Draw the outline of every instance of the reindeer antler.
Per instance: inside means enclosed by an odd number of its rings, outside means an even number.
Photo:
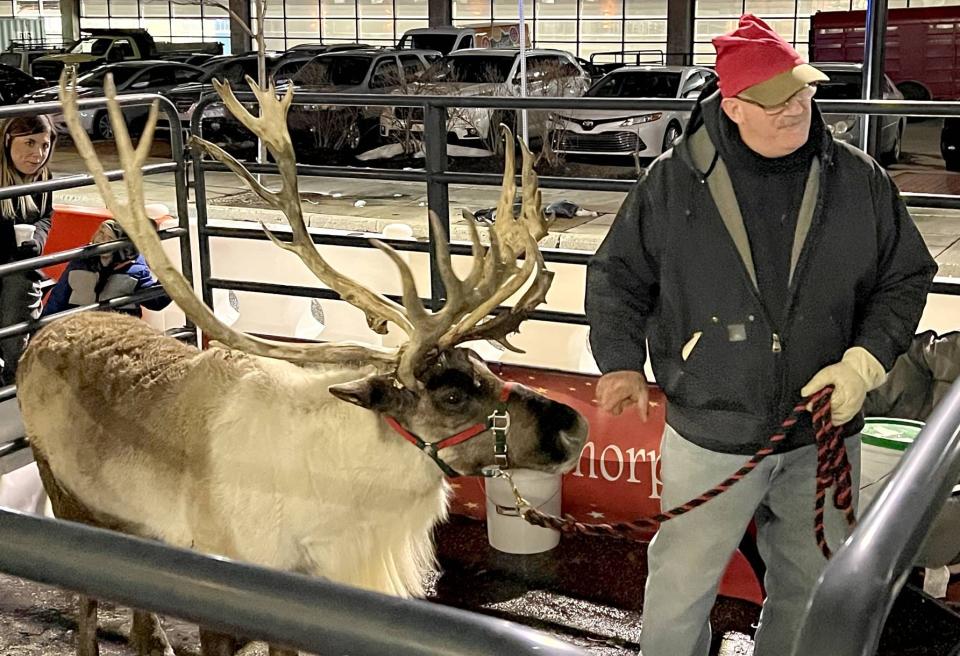
[[[126,202],[118,200],[111,188],[102,165],[86,132],[80,122],[75,90],[76,74],[66,71],[61,78],[60,93],[64,118],[78,151],[94,178],[105,204],[147,260],[168,294],[197,326],[212,338],[232,347],[257,355],[288,360],[338,362],[364,360],[395,362],[398,354],[367,346],[334,344],[292,344],[257,338],[231,329],[219,321],[212,312],[194,293],[191,285],[176,268],[164,252],[161,241],[144,209],[143,177],[141,168],[149,154],[158,116],[158,102],[152,103],[144,131],[137,147],[133,147],[120,107],[116,100],[116,90],[111,75],[106,76],[104,84],[108,112],[114,129],[116,145],[122,168],[128,197]]]
[[[548,224],[540,205],[541,199],[529,150],[523,144],[522,207],[519,221],[513,215],[514,179],[514,137],[508,127],[501,126],[506,143],[503,185],[494,225],[489,232],[490,248],[483,254],[476,227],[471,220],[468,224],[471,232],[473,263],[470,273],[462,280],[455,275],[446,241],[437,240],[436,263],[447,297],[443,308],[433,314],[428,313],[419,299],[409,267],[391,248],[377,241],[373,242],[393,259],[402,275],[404,307],[415,328],[410,341],[403,349],[397,375],[406,386],[416,381],[416,370],[428,357],[431,352],[440,353],[460,343],[477,339],[492,339],[519,353],[506,339],[545,297],[554,275],[546,269],[536,240],[547,234]],[[515,306],[491,318],[489,314],[529,282],[532,283]],[[435,234],[443,234],[438,218],[431,213]],[[522,266],[516,264],[521,255],[524,259]]]
[[[224,164],[245,181],[249,187],[271,206],[284,214],[292,230],[292,243],[282,242],[261,223],[262,228],[276,245],[297,255],[317,278],[339,294],[346,301],[365,312],[368,324],[376,333],[386,333],[386,322],[393,322],[409,335],[413,328],[398,304],[370,290],[348,277],[335,271],[320,255],[312,241],[304,221],[298,186],[295,154],[287,126],[287,116],[293,97],[292,86],[279,100],[272,80],[263,90],[249,76],[245,79],[259,102],[259,116],[253,116],[237,99],[229,82],[212,81],[227,109],[249,130],[262,139],[276,161],[283,186],[277,191],[271,191],[258,182],[236,159],[214,144],[195,136],[190,141]]]
[[[61,79],[63,113],[78,150],[93,175],[108,207],[143,254],[171,297],[202,330],[225,345],[262,356],[291,360],[335,362],[365,360],[397,363],[397,379],[409,388],[419,385],[416,374],[421,365],[439,353],[467,340],[491,338],[516,351],[505,339],[544,298],[554,275],[546,269],[536,241],[547,233],[548,223],[541,209],[541,200],[529,150],[523,144],[522,209],[519,218],[513,216],[514,180],[514,138],[509,129],[501,125],[507,145],[503,187],[489,248],[484,251],[475,225],[470,222],[473,262],[469,275],[461,281],[454,272],[446,239],[437,240],[437,267],[447,295],[444,307],[432,314],[421,302],[411,269],[393,248],[377,240],[370,241],[397,264],[402,281],[402,307],[334,270],[319,254],[307,230],[300,203],[295,155],[285,121],[293,96],[291,89],[279,100],[272,82],[264,90],[248,77],[247,81],[261,105],[259,116],[252,116],[237,99],[228,83],[213,82],[225,105],[249,129],[262,139],[276,160],[283,186],[275,192],[260,184],[240,162],[215,145],[193,136],[193,143],[237,173],[266,203],[284,213],[291,226],[293,241],[286,244],[262,226],[275,245],[296,254],[317,277],[347,301],[365,312],[371,328],[382,332],[391,321],[407,333],[409,341],[395,353],[364,346],[323,344],[290,344],[252,337],[226,327],[193,293],[192,288],[166,256],[160,240],[144,210],[142,166],[148,155],[158,115],[157,103],[153,103],[140,144],[134,149],[123,120],[112,79],[109,75],[104,85],[129,199],[123,204],[114,196],[92,145],[79,120],[73,74]],[[515,306],[493,317],[489,314],[529,282],[529,286]],[[444,234],[436,215],[429,215],[436,235]]]

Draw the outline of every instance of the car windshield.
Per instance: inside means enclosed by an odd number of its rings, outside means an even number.
[[[681,73],[673,72],[645,71],[633,71],[616,73],[609,75],[601,80],[586,92],[585,96],[598,97],[626,97],[649,98],[676,98],[680,83]]]
[[[312,60],[307,64],[294,76],[293,81],[297,84],[308,86],[356,86],[363,83],[373,58],[365,56],[321,56]]]
[[[507,80],[516,57],[463,56],[448,58],[441,76],[445,81],[452,82],[479,83],[503,83]]]
[[[830,80],[817,83],[817,100],[845,100],[860,99],[862,91],[862,78],[860,74],[855,72],[826,72]]]
[[[107,52],[112,41],[111,39],[101,38],[88,38],[79,40],[68,52],[76,54],[89,54],[102,56]]]
[[[208,82],[214,78],[234,84],[238,84],[243,82],[245,75],[257,79],[257,59],[254,57],[248,57],[243,59],[233,59],[220,62],[216,65],[207,69],[199,81]],[[270,63],[268,59],[267,66],[269,71]]]
[[[113,76],[114,82],[117,88],[121,88],[130,78],[139,73],[142,69],[130,66],[121,66],[123,67],[103,68],[99,68],[77,78],[77,85],[87,87],[102,87],[104,82],[105,75],[110,72]]]

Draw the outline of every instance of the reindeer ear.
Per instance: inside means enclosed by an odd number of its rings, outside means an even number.
[[[329,392],[339,399],[377,412],[390,412],[398,410],[403,401],[403,392],[395,384],[393,376],[379,375],[372,375],[355,381],[333,385],[328,388]]]

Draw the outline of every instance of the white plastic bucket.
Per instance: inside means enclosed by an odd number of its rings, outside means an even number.
[[[859,511],[861,515],[879,493],[892,471],[900,460],[905,450],[911,445],[925,423],[917,421],[895,418],[878,418],[872,417],[867,419],[861,434],[861,475],[859,505]]]
[[[491,546],[500,551],[516,554],[530,554],[544,552],[557,546],[561,533],[557,530],[532,525],[519,516],[511,486],[506,480],[499,478],[489,478],[485,480],[487,528],[488,540]],[[560,515],[562,475],[523,469],[511,469],[510,473],[522,496],[534,507],[547,514]]]

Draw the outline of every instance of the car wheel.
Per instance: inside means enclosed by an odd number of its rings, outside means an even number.
[[[94,124],[94,134],[95,138],[106,140],[111,140],[115,138],[114,130],[107,112],[104,111],[97,114]]]
[[[882,154],[879,159],[881,164],[884,166],[890,166],[897,163],[900,159],[902,152],[902,145],[903,127],[901,123],[898,129],[891,149]]]
[[[677,123],[671,123],[667,128],[665,132],[661,152],[665,152],[671,148],[672,148],[677,139],[682,135],[682,129]]]
[[[903,95],[905,100],[910,101],[924,101],[932,99],[929,92],[922,84],[907,81],[898,85],[898,88]]]
[[[115,132],[108,113],[106,111],[102,111],[95,117],[94,124],[94,138],[105,140],[112,140],[116,137]]]
[[[489,126],[488,139],[490,143],[490,149],[497,154],[502,154],[504,151],[504,141],[500,129],[501,124],[506,125],[517,137],[516,118],[515,113],[500,110],[492,113]]]

